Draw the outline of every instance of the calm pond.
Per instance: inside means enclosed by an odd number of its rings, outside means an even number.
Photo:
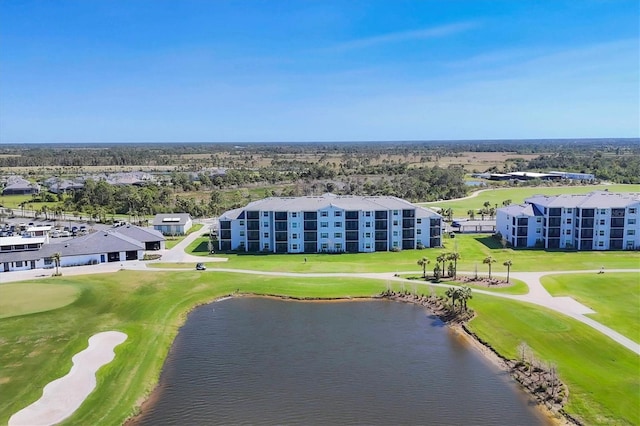
[[[299,302],[247,297],[225,300],[195,309],[178,335],[165,364],[159,386],[134,423],[138,425],[288,424],[449,425],[544,425],[549,423],[509,378],[422,307],[387,301],[333,302]]]

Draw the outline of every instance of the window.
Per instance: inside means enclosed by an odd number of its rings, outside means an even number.
[[[422,223],[421,218],[417,218],[416,221],[417,224],[421,224]]]
[[[341,243],[337,243],[335,244],[335,248],[337,251],[341,251],[342,249],[342,245]]]
[[[323,228],[327,228],[328,226],[328,222],[321,222],[321,227]]]
[[[269,212],[265,211],[264,213],[263,211],[263,217],[269,217]]]
[[[606,209],[601,209],[600,212],[600,214],[606,214]]]
[[[243,237],[245,236],[245,231],[240,231],[240,236]]]
[[[541,232],[541,228],[536,228],[536,233],[540,234]]]
[[[269,234],[270,233],[266,232],[263,234],[264,238],[269,238]]]
[[[371,234],[372,233],[368,232],[364,234],[365,236],[365,238],[371,238]]]
[[[605,219],[601,219],[599,222],[600,225],[605,225]]]
[[[572,224],[572,220],[571,218],[567,218],[566,221],[567,224]]]
[[[337,232],[337,233],[334,234],[334,238],[339,239],[337,238],[342,238],[342,233]]]
[[[399,223],[398,220],[394,220],[393,222],[393,226],[398,226]]]
[[[322,243],[321,246],[321,250],[328,250],[328,243]]]
[[[599,236],[604,236],[605,233],[604,230],[600,230],[599,232]]]
[[[240,220],[239,224],[241,225],[239,226],[244,226],[245,225],[244,220]]]
[[[291,217],[293,218],[297,218],[297,212],[291,212]]]
[[[542,218],[541,217],[537,217],[536,220],[537,223],[541,223],[542,219],[541,221]]]
[[[298,244],[292,244],[291,246],[292,250],[298,250]]]
[[[335,222],[334,225],[334,227],[339,228],[343,227],[342,226],[342,222]]]
[[[16,261],[15,263],[16,267],[22,267],[23,265],[23,261]]]
[[[365,246],[366,249],[370,249],[371,248],[371,244],[370,243],[366,243]]]
[[[393,215],[396,216],[400,213],[399,212],[398,210],[393,210]]]
[[[321,233],[321,238],[326,238],[324,239],[328,238],[328,235],[330,234],[326,233]]]
[[[396,237],[398,236],[398,231],[393,231],[393,236]]]
[[[296,233],[292,234],[292,239],[298,239],[298,235],[299,234]]]
[[[293,222],[292,224],[291,222],[291,228],[296,228],[298,227],[298,223],[297,222]]]
[[[567,229],[565,232],[566,235],[571,235],[571,229]]]
[[[369,211],[365,212],[365,216],[368,217],[372,216],[371,215],[371,213],[372,212]]]
[[[631,229],[629,230],[627,230],[627,235],[635,235],[635,230]]]
[[[421,229],[418,228],[416,231],[416,234],[419,235],[421,234]]]
[[[630,214],[635,214],[637,212],[636,208],[630,208],[629,211]]]
[[[397,248],[399,244],[398,241],[394,241],[393,243],[393,247],[396,247]]]
[[[371,226],[371,222],[366,222],[365,225],[365,227],[370,228]]]
[[[264,223],[263,221],[263,227],[267,227],[269,226],[269,222],[265,221]]]
[[[604,242],[603,241],[599,241],[598,244],[599,247],[603,247],[604,246]]]
[[[566,208],[565,211],[565,213],[571,213],[573,212],[572,208]]]
[[[328,216],[328,212],[326,211],[321,211],[321,217],[326,217]]]
[[[341,217],[342,215],[342,211],[335,211],[334,214],[335,217]]]
[[[636,224],[636,219],[634,218],[629,218],[628,220],[628,224],[633,225],[631,224]]]
[[[269,243],[265,243],[263,249],[265,250],[269,250]]]

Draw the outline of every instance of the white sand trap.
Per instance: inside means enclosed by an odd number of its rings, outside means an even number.
[[[8,426],[29,426],[52,425],[60,422],[74,413],[86,398],[96,387],[96,378],[95,374],[99,368],[113,360],[115,356],[114,348],[125,341],[128,337],[125,333],[114,331],[109,331],[96,334],[89,338],[89,347],[72,357],[73,366],[68,374],[47,384],[44,388],[42,397],[32,404],[14,414],[9,420]]]

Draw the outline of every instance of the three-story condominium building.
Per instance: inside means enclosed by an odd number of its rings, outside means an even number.
[[[410,249],[441,246],[442,216],[429,209],[417,206],[399,198],[388,196],[340,196],[332,194],[325,194],[321,196],[289,197],[272,197],[253,202],[244,207],[226,212],[219,219],[219,250],[224,251],[232,250],[252,252],[265,251],[279,253],[355,252],[389,251],[395,249]]]
[[[528,198],[523,205],[512,205],[498,209],[496,226],[499,233],[514,247],[531,247],[588,250],[634,250],[640,248],[640,194],[632,193],[611,193],[607,191],[595,191],[587,194],[550,196],[538,195]]]

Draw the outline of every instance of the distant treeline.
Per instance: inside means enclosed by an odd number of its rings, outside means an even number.
[[[92,166],[110,167],[123,166],[169,167],[174,170],[157,182],[142,187],[109,185],[105,182],[89,180],[83,189],[59,198],[65,211],[73,211],[101,219],[113,214],[147,215],[162,212],[187,212],[197,217],[218,214],[227,209],[242,206],[255,199],[271,195],[293,196],[316,195],[325,192],[359,195],[392,195],[412,201],[429,201],[462,197],[468,189],[464,182],[465,171],[460,165],[438,166],[438,158],[462,156],[464,152],[507,152],[516,154],[501,167],[495,166],[488,171],[544,171],[557,170],[593,173],[599,179],[622,183],[640,183],[640,144],[638,139],[592,140],[479,141],[437,142],[329,143],[212,144],[67,145],[6,146],[0,147],[0,169],[7,167],[31,167],[29,178],[43,181],[53,168],[61,168],[58,176],[71,176],[81,173],[83,167]],[[529,160],[516,155],[537,153],[541,155]],[[261,193],[253,188],[274,187]]]

